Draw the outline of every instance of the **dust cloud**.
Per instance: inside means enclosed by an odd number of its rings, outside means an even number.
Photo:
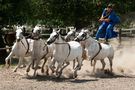
[[[114,72],[116,73],[123,74],[128,76],[133,75],[135,75],[135,42],[134,41],[135,39],[131,39],[123,41],[121,45],[117,47],[117,50],[115,50],[114,62],[113,67],[114,65]]]
[[[114,75],[129,76],[129,77],[131,76],[135,77],[135,41],[134,43],[135,39],[133,38],[124,38],[122,42],[120,44],[119,41],[117,39],[115,40],[110,41],[110,44],[114,47],[115,53],[113,61],[113,71]],[[91,61],[85,60],[87,61],[83,61],[83,65],[81,69],[78,73],[79,75],[77,76],[80,76],[84,78],[87,77],[91,77],[93,75],[92,72],[93,67],[91,67],[90,62]],[[106,71],[101,71],[102,65],[100,61],[97,61],[96,66],[96,71],[94,76],[97,77],[107,77],[109,76],[104,73]],[[63,73],[65,73],[66,77],[71,77],[73,75],[72,62],[69,67],[66,69],[65,69]],[[105,59],[106,65],[105,70],[108,70],[109,68],[109,61],[107,58]]]

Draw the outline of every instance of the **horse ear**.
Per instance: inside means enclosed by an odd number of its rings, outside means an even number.
[[[56,29],[53,29],[53,32],[56,32]]]
[[[84,32],[86,30],[82,29],[81,32]]]
[[[84,32],[89,33],[91,32],[87,29],[86,28]]]
[[[61,31],[61,29],[57,29],[59,30],[56,32],[60,33]]]
[[[87,29],[88,30],[84,31],[90,35],[94,34],[93,33],[92,29],[91,31]]]

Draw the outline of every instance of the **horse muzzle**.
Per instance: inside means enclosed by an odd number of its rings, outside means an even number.
[[[51,41],[47,41],[47,43],[49,46],[52,42]]]

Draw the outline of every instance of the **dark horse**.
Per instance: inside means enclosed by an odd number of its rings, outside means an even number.
[[[6,45],[2,37],[3,35],[2,31],[1,33],[0,31],[0,64],[4,64],[5,63],[5,59],[7,55],[7,53],[6,49],[3,49],[7,46]]]
[[[16,36],[15,38],[16,32],[7,32],[4,34],[4,38],[5,44],[9,46],[9,47],[12,46],[16,38]]]

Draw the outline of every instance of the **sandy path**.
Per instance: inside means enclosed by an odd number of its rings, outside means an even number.
[[[111,43],[115,49],[114,65],[113,66],[114,72],[114,76],[108,76],[98,69],[95,75],[91,75],[92,68],[89,61],[84,61],[83,64],[82,68],[78,73],[78,77],[75,81],[75,79],[67,78],[70,77],[72,74],[72,64],[64,70],[62,78],[60,79],[53,78],[53,76],[50,76],[42,75],[39,70],[38,72],[39,74],[40,75],[34,78],[29,78],[24,75],[25,71],[25,67],[24,69],[18,69],[18,72],[14,73],[13,71],[12,73],[13,68],[8,69],[4,68],[1,68],[0,71],[0,90],[135,90],[135,77],[134,79],[135,73],[135,57],[134,52],[135,54],[135,48],[134,39],[132,40],[126,40],[122,42],[121,46],[118,46],[118,45],[117,41],[111,41]],[[101,68],[101,65],[99,61],[96,66],[96,68]],[[109,64],[107,60],[106,61],[107,63],[106,68],[110,67],[109,66]],[[34,73],[31,70],[30,74]]]

